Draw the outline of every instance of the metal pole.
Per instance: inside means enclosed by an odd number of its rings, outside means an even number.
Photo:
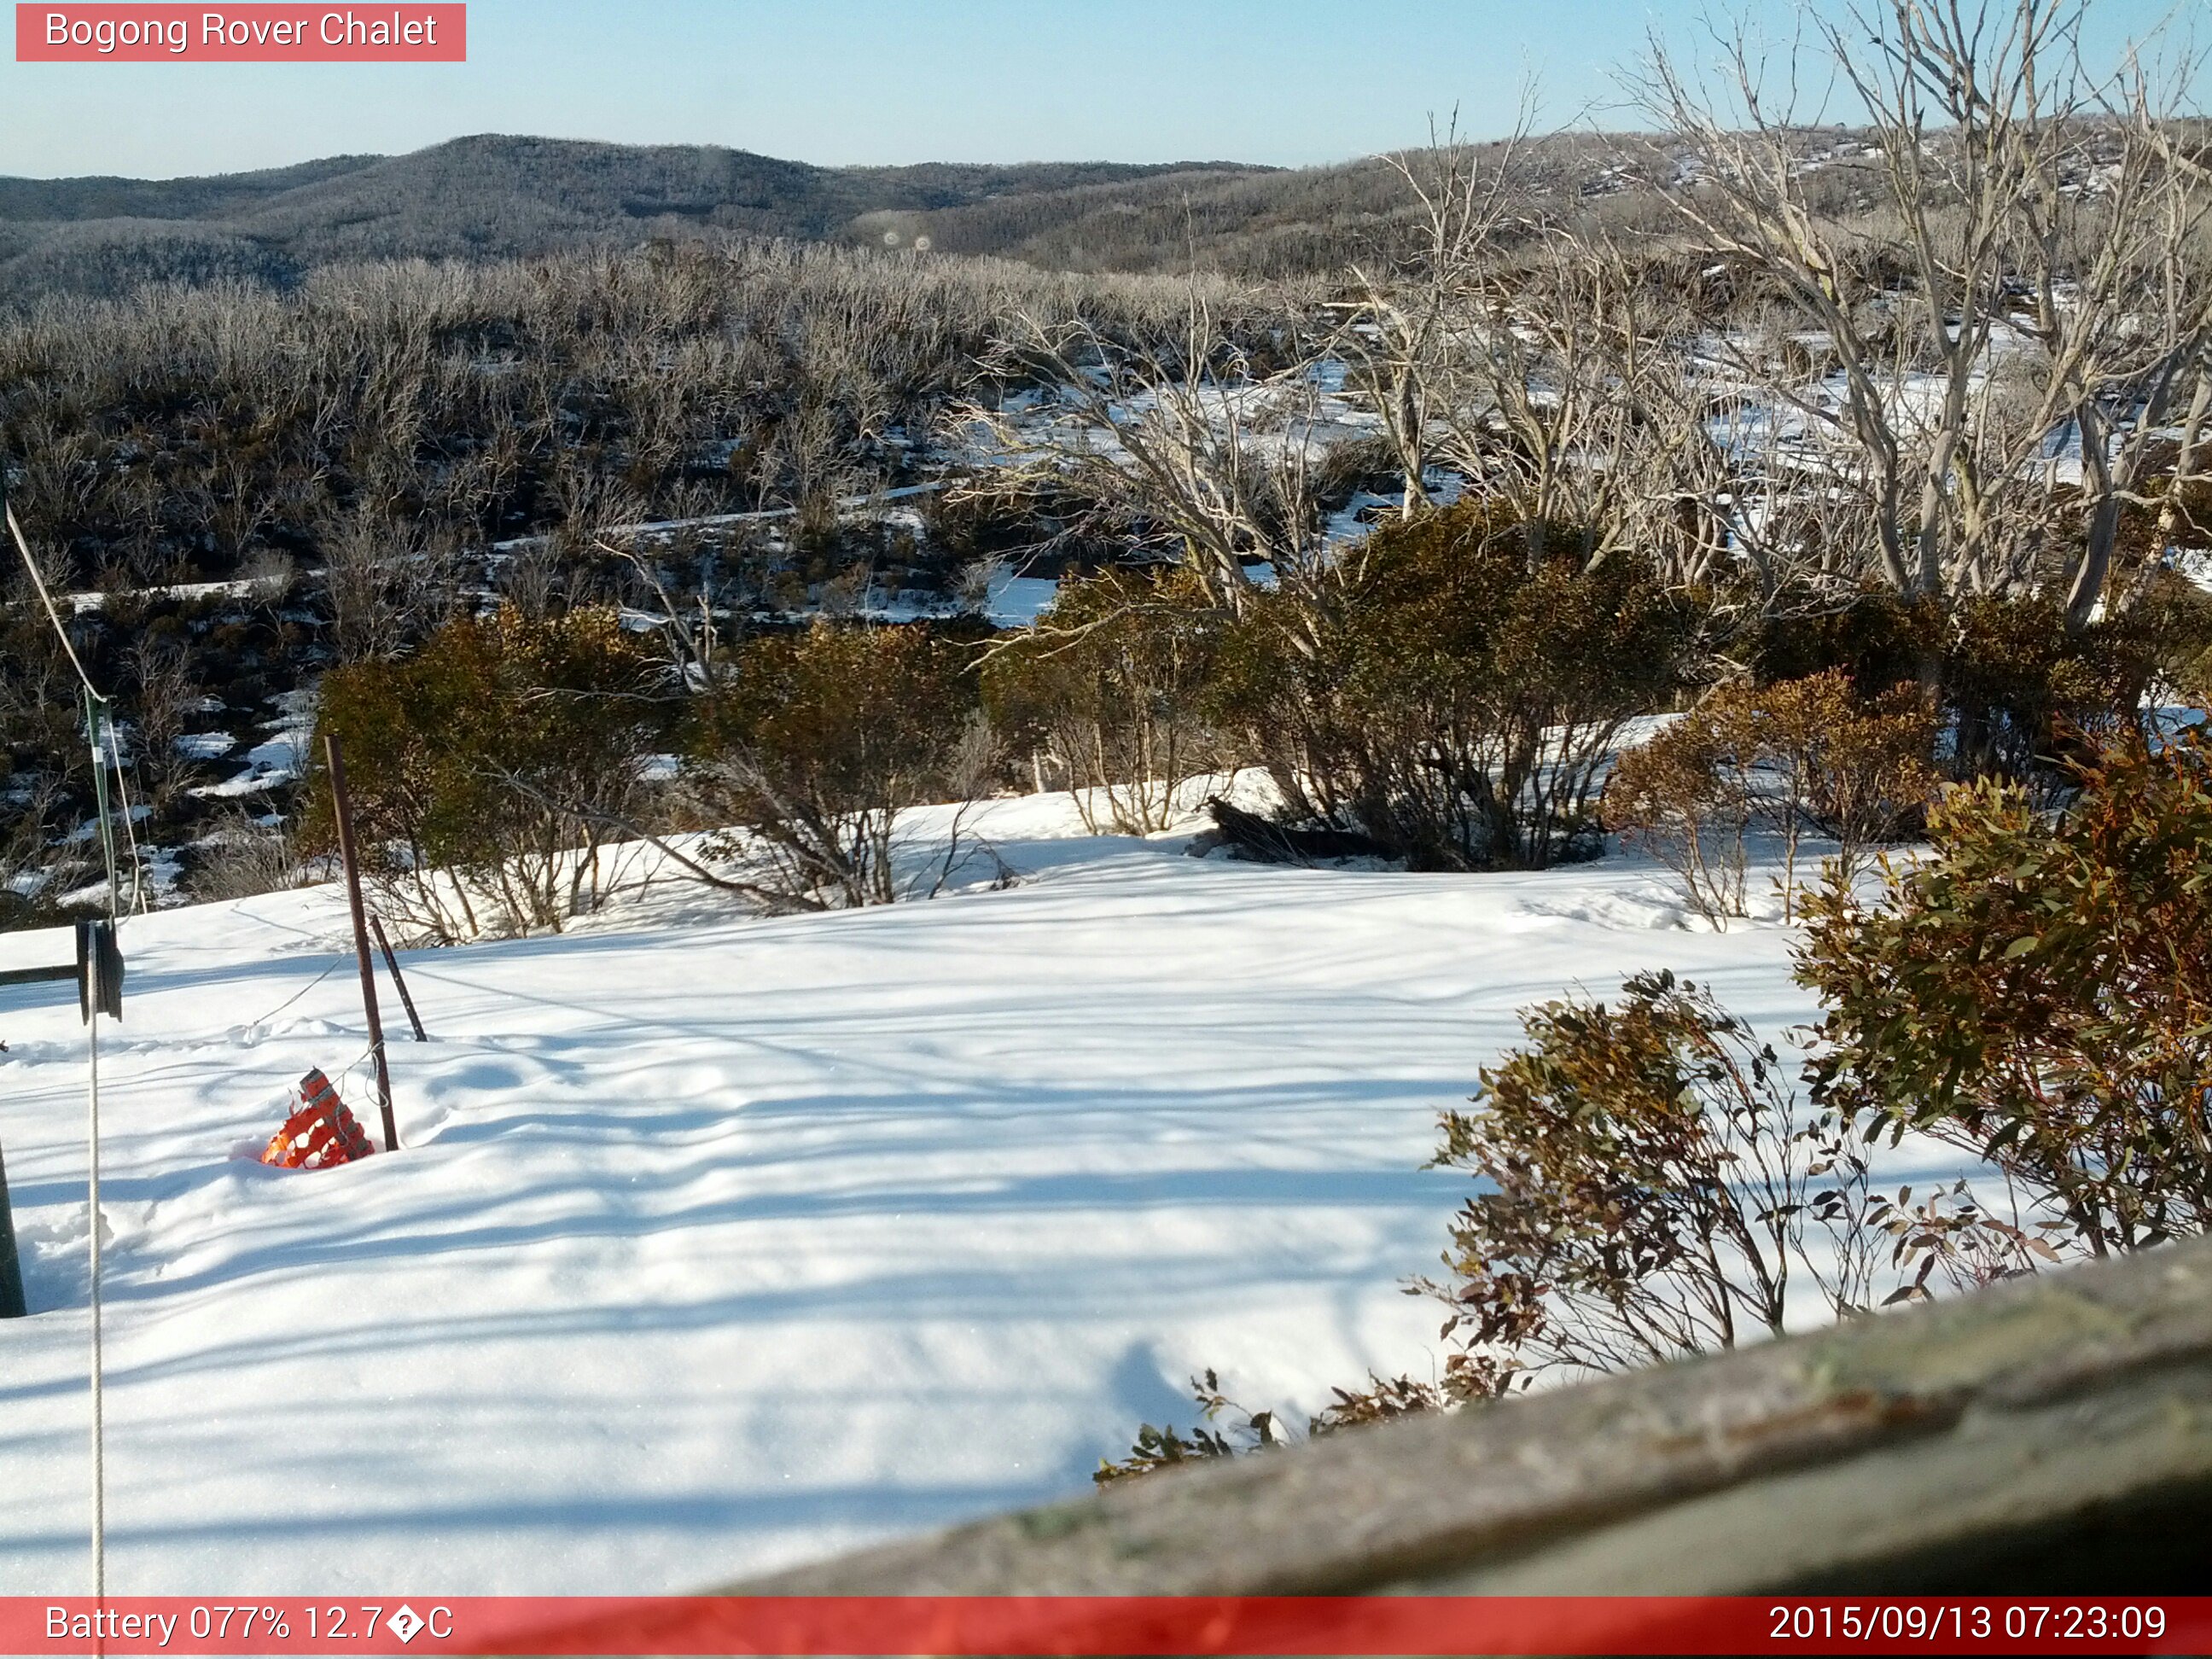
[[[346,881],[361,981],[376,1079],[386,1152],[397,1151],[398,1140],[382,1029],[380,1016],[344,773],[339,744],[335,735],[326,735],[325,746],[342,862]]]
[[[104,1359],[101,1282],[101,1228],[97,1022],[100,1010],[96,1001],[87,1014],[88,1108],[88,1121],[90,1338],[91,1545],[94,1599],[105,1600]]]
[[[415,1040],[419,1042],[427,1042],[427,1036],[379,917],[371,913],[369,921],[382,955],[392,975],[410,1024]]]

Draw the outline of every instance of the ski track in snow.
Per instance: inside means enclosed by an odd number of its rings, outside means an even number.
[[[572,934],[408,954],[404,964],[433,1040],[415,1045],[385,990],[402,1152],[328,1172],[276,1172],[252,1161],[301,1073],[319,1065],[376,1132],[341,890],[325,887],[128,920],[125,1022],[102,1027],[110,1591],[430,1594],[691,1590],[886,1537],[1083,1491],[1099,1455],[1121,1452],[1140,1420],[1191,1422],[1184,1378],[1210,1364],[1247,1405],[1317,1409],[1331,1384],[1439,1365],[1437,1310],[1399,1284],[1435,1267],[1464,1178],[1422,1170],[1436,1118],[1515,1036],[1517,1006],[1663,965],[1694,975],[1775,1036],[1812,1011],[1788,978],[1786,929],[1690,930],[1653,867],[1626,858],[1540,874],[1451,877],[1263,867],[1181,856],[1186,837],[1090,837],[1054,796],[994,804],[982,823],[1024,884],[860,913],[672,926],[643,905]],[[0,1591],[81,1594],[88,1580],[82,1041],[72,995],[64,987],[9,990],[0,1005],[0,1120],[33,1316],[0,1328]],[[52,953],[52,933],[0,942],[9,963]]]

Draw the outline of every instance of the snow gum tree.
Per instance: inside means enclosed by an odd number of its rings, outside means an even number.
[[[2160,81],[2147,52],[2100,73],[2082,55],[2086,8],[2070,0],[1990,0],[1966,5],[1869,0],[1809,14],[1810,50],[1769,54],[1745,33],[1720,42],[1720,70],[1709,81],[1656,45],[1639,89],[1644,110],[1683,148],[1681,179],[1668,198],[1692,233],[1775,296],[1772,325],[1719,334],[1710,344],[1802,423],[1811,441],[1791,460],[1799,484],[1841,492],[1856,509],[1826,528],[1861,537],[1845,570],[1942,606],[1974,593],[2038,592],[2051,597],[2069,630],[2139,592],[2141,571],[2118,571],[2124,512],[2156,510],[2174,459],[2170,428],[2182,422],[2182,472],[2192,472],[2212,386],[2212,268],[2203,257],[2212,179],[2175,119],[2186,76]],[[1834,117],[1868,124],[1855,154],[1810,162],[1808,128]],[[1820,361],[1811,380],[1776,377],[1765,338],[1794,331]],[[1832,169],[1846,173],[1878,212],[1839,212]],[[1844,104],[1832,115],[1798,99],[1805,83],[1835,87]]]

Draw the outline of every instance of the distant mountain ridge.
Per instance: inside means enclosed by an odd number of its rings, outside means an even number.
[[[695,234],[702,230],[816,239],[842,236],[863,215],[923,215],[1023,197],[1177,178],[1258,177],[1273,170],[1225,162],[963,164],[830,168],[712,146],[639,146],[489,135],[461,138],[401,156],[339,156],[264,172],[169,180],[0,179],[0,294],[21,299],[54,290],[112,294],[149,279],[293,281],[313,265],[359,258],[514,258],[598,241],[632,243],[658,234]]]
[[[47,179],[0,177],[0,222],[63,222],[107,218],[184,219],[213,216],[275,194],[365,167],[386,158],[373,155],[347,155],[321,159],[281,168],[230,174],[159,180],[100,176]]]
[[[756,235],[912,246],[923,236],[938,253],[1000,256],[1073,271],[1177,271],[1196,265],[1258,279],[1333,274],[1417,244],[1424,234],[1417,198],[1394,161],[1381,156],[1292,170],[1230,162],[955,164],[830,168],[714,146],[641,146],[486,134],[398,156],[338,156],[263,172],[161,181],[94,178],[45,180],[0,178],[0,306],[57,293],[117,295],[150,280],[292,284],[322,264],[404,258],[496,259],[593,246],[632,246],[660,236]],[[1671,230],[1678,222],[1662,198],[1683,176],[1675,146],[1650,137],[1561,132],[1525,143],[1513,162],[1529,204],[1640,231]],[[1822,187],[1848,195],[1866,186],[1850,165],[1831,165],[1844,130],[1806,130],[1802,142],[1826,168]],[[1474,144],[1476,166],[1501,161],[1501,145]]]

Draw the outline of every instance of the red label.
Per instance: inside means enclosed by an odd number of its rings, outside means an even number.
[[[1058,1659],[1142,1656],[1457,1656],[1471,1654],[1665,1656],[1725,1654],[2129,1655],[2212,1652],[2212,1600],[2198,1597],[1616,1597],[1429,1596],[1197,1597],[905,1596],[589,1598],[214,1597],[0,1598],[0,1652],[16,1655],[220,1656],[567,1655],[1054,1656]]]
[[[194,5],[167,3],[35,3],[20,0],[15,8],[15,56],[18,62],[464,62],[466,57],[465,3],[323,5],[283,3]]]

